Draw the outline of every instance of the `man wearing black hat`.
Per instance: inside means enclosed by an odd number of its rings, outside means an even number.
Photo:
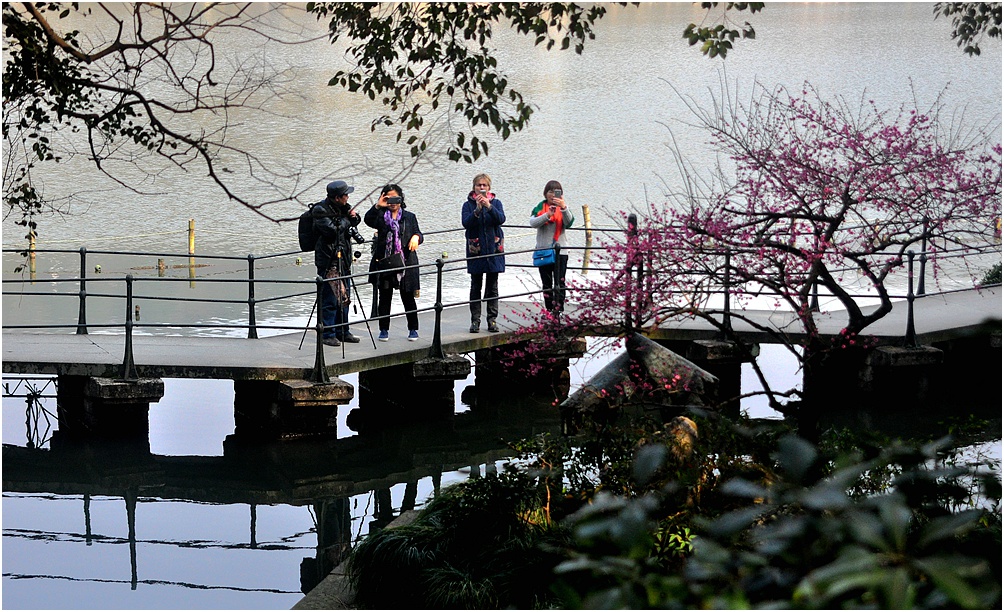
[[[336,180],[327,185],[327,198],[315,204],[312,210],[314,231],[317,236],[314,252],[318,276],[332,280],[324,284],[321,293],[321,314],[324,328],[322,340],[325,345],[338,346],[343,342],[357,343],[361,340],[350,332],[348,314],[351,292],[351,279],[347,278],[351,273],[352,254],[351,241],[354,227],[360,223],[360,216],[348,206],[348,195],[355,189],[342,180]]]

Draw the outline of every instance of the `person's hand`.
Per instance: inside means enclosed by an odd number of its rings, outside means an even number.
[[[409,250],[416,251],[419,245],[419,239],[418,235],[413,235],[410,240],[408,246]]]
[[[553,199],[553,204],[559,208],[563,211],[567,209],[567,207],[565,203],[564,202],[563,197],[557,197]]]

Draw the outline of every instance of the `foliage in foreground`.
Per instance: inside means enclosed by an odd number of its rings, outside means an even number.
[[[865,441],[846,432],[826,435],[818,448],[778,427],[743,427],[711,415],[694,415],[702,434],[691,455],[681,454],[657,419],[631,421],[576,441],[544,438],[521,445],[529,460],[523,470],[477,479],[447,489],[408,527],[386,530],[364,540],[352,555],[351,571],[359,590],[357,603],[365,607],[527,608],[532,607],[642,608],[660,607],[709,608],[793,607],[798,608],[988,608],[1001,606],[1000,464],[964,465],[944,440],[926,445]]]
[[[692,540],[693,552],[679,572],[670,572],[648,552],[655,541],[649,526],[658,515],[659,492],[633,499],[604,495],[572,517],[576,544],[571,559],[556,567],[567,605],[590,608],[698,607],[725,608],[778,607],[811,608],[993,608],[1001,605],[1000,481],[995,472],[975,475],[968,469],[944,465],[940,443],[921,447],[893,444],[872,458],[844,456],[829,464],[814,446],[794,436],[784,437],[775,455],[778,480],[768,486],[738,477],[722,484],[722,492],[744,501],[744,506],[713,518],[695,517],[697,535]],[[888,489],[855,496],[854,487],[876,470],[894,474]],[[966,478],[975,478],[993,509],[959,508],[970,494]]]
[[[364,607],[378,609],[441,608],[445,609],[532,608],[545,606],[550,595],[551,569],[561,559],[554,550],[568,543],[568,532],[550,522],[538,503],[537,482],[525,474],[511,470],[501,474],[472,479],[447,488],[427,506],[413,522],[405,526],[381,531],[366,538],[353,551],[347,568],[357,592],[357,603]]]

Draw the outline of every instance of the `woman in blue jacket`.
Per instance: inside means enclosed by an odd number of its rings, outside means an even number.
[[[496,321],[498,314],[498,275],[505,271],[503,224],[506,220],[502,203],[491,191],[491,177],[482,173],[474,177],[472,190],[462,208],[462,224],[465,229],[467,270],[471,277],[470,300],[471,322],[470,333],[480,332],[481,302],[487,301],[487,330],[494,333],[499,331]],[[484,286],[484,295],[482,299],[482,286]]]

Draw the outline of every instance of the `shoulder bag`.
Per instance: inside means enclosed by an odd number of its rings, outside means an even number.
[[[547,248],[545,249],[538,249],[533,252],[533,265],[537,267],[555,264],[555,248]]]

